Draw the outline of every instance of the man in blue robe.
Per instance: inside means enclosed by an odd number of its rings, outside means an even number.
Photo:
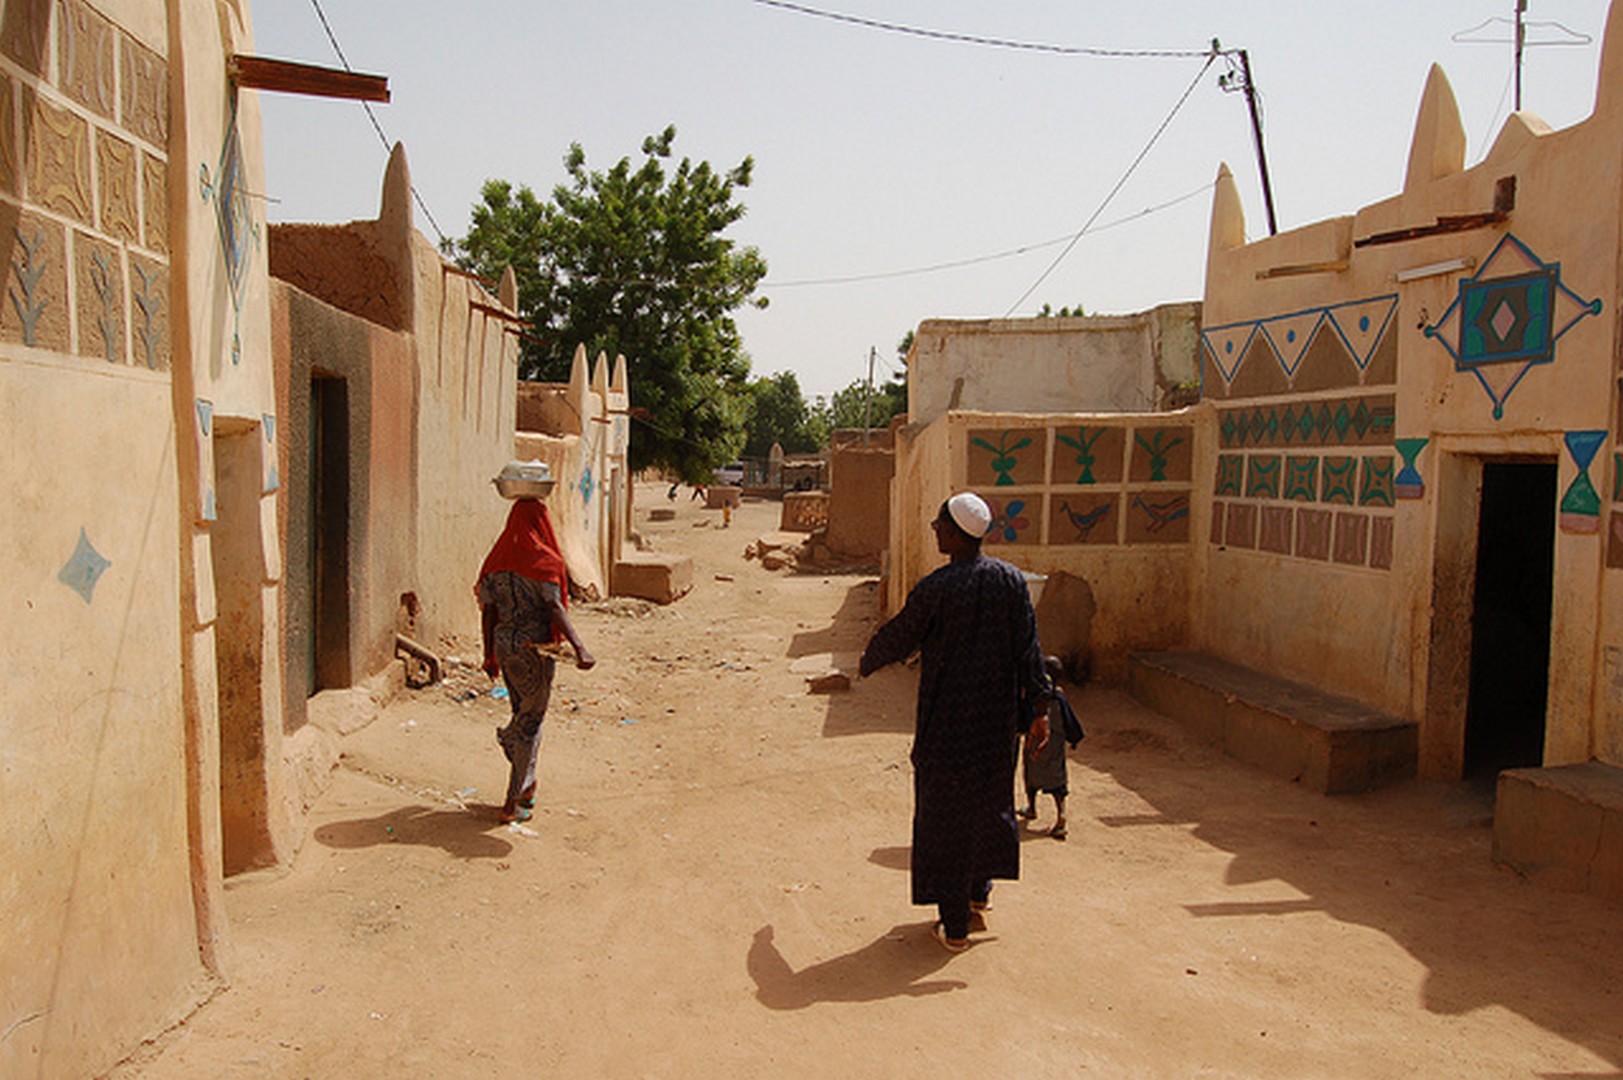
[[[1019,837],[1013,802],[1015,736],[1028,725],[1037,744],[1047,740],[1046,698],[1050,695],[1028,590],[1021,571],[1006,562],[983,555],[979,549],[993,517],[984,499],[963,492],[944,502],[932,525],[939,550],[951,560],[916,584],[901,612],[878,629],[860,659],[863,676],[919,652],[921,657],[915,737],[911,753],[915,792],[911,858],[912,903],[937,905],[940,919],[933,933],[951,952],[967,948],[969,930],[983,928],[991,879],[1019,877]]]

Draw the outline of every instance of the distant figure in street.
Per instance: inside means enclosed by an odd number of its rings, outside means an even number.
[[[1028,731],[1024,738],[1022,765],[1027,804],[1017,812],[1022,819],[1033,820],[1037,817],[1037,793],[1042,792],[1053,796],[1056,808],[1056,820],[1048,833],[1053,839],[1064,840],[1067,834],[1065,807],[1068,790],[1067,745],[1075,747],[1085,734],[1074,712],[1058,685],[1064,669],[1057,656],[1048,656],[1043,663],[1054,688],[1047,706],[1049,738],[1039,744]]]
[[[693,491],[689,501],[699,500],[703,500],[707,498],[707,491],[705,485],[701,484],[694,484]]]
[[[679,487],[680,481],[672,483],[667,493],[667,499],[672,502],[676,501]]]
[[[541,728],[555,672],[555,659],[540,649],[566,639],[575,651],[577,666],[584,671],[594,666],[596,660],[581,642],[566,612],[568,580],[564,562],[545,504],[536,498],[521,498],[514,502],[504,529],[482,565],[476,591],[482,614],[483,670],[493,678],[499,673],[505,680],[513,714],[508,724],[497,729],[497,739],[510,764],[510,774],[500,820],[505,823],[531,819],[536,793],[535,771]]]
[[[1049,739],[1046,703],[1051,691],[1043,666],[1029,594],[1021,571],[980,551],[993,517],[984,499],[962,492],[944,502],[932,524],[938,549],[951,560],[915,585],[902,610],[876,631],[861,658],[860,671],[864,676],[919,651],[921,658],[915,736],[911,753],[915,793],[911,857],[912,903],[937,905],[940,920],[931,932],[951,953],[965,950],[971,930],[984,930],[992,878],[1018,878],[1019,836],[1014,814],[1014,747],[1024,700],[1031,703],[1028,738],[1038,747]]]

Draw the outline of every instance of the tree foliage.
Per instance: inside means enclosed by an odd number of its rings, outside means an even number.
[[[1055,310],[1049,303],[1045,302],[1036,314],[1039,317],[1084,317],[1086,313],[1083,306],[1079,303],[1074,306],[1065,306]]]
[[[744,455],[751,458],[767,458],[774,442],[790,455],[816,452],[826,440],[827,428],[821,416],[815,413],[803,396],[795,373],[785,371],[772,376],[754,379],[749,383],[750,406]]]
[[[835,394],[823,409],[829,429],[864,427],[864,405],[867,404],[867,425],[870,429],[887,427],[892,417],[907,412],[907,387],[904,380],[894,379],[869,389],[865,380],[857,380]]]
[[[626,156],[608,170],[590,170],[581,144],[572,144],[564,160],[567,177],[544,202],[527,187],[492,179],[483,186],[467,236],[455,244],[458,263],[488,278],[497,278],[507,264],[515,267],[520,314],[531,324],[521,350],[521,378],[565,381],[577,345],[627,359],[633,410],[645,421],[632,425],[631,467],[664,466],[692,482],[707,479],[714,467],[735,458],[743,444],[750,401],[746,389],[749,361],[730,313],[745,304],[766,305],[752,294],[768,268],[756,248],[738,246],[722,234],[746,213],[736,191],[751,184],[752,157],[724,172],[685,157],[669,172],[675,126],[643,140],[640,164]]]

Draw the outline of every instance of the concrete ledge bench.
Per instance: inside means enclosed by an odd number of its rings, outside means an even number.
[[[655,553],[629,552],[613,565],[611,595],[646,599],[661,604],[669,604],[687,593],[693,587],[693,565],[690,557]]]
[[[1498,777],[1494,823],[1494,859],[1540,884],[1569,891],[1582,891],[1623,901],[1623,769],[1594,761],[1585,764],[1506,770]]]
[[[1418,725],[1349,699],[1264,674],[1212,656],[1190,652],[1133,653],[1129,658],[1129,689],[1136,699],[1179,722],[1231,756],[1325,794],[1360,792],[1414,777],[1418,753]]]

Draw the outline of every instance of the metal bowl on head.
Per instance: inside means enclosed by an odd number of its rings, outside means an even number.
[[[507,499],[542,499],[551,493],[557,483],[550,474],[550,466],[538,460],[526,461],[515,460],[508,463],[492,481],[500,495]]]

